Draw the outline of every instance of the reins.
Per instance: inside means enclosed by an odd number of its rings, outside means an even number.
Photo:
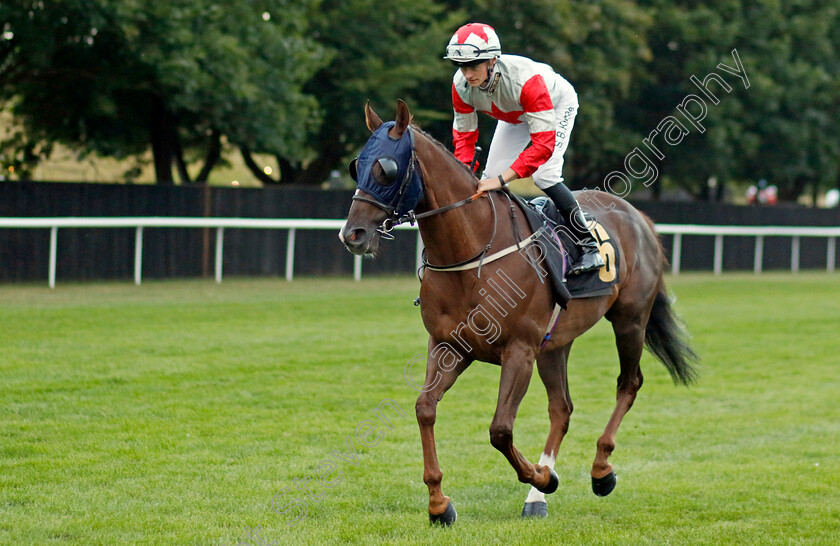
[[[526,239],[522,241],[516,222],[516,207],[510,195],[506,190],[501,193],[508,199],[510,218],[516,242],[512,245],[489,256],[486,255],[491,248],[496,235],[498,219],[494,202],[491,197],[491,203],[493,207],[494,221],[494,227],[490,242],[486,246],[481,252],[472,258],[458,263],[444,266],[439,266],[431,264],[425,259],[425,251],[422,257],[423,263],[421,267],[418,271],[418,276],[423,269],[430,269],[435,271],[448,272],[461,271],[478,268],[477,276],[481,277],[481,268],[483,264],[490,263],[521,249],[526,246],[539,237],[538,231],[532,234]]]
[[[409,222],[412,226],[416,220],[417,220],[435,215],[457,208],[470,203],[475,200],[483,196],[486,192],[478,192],[471,196],[465,199],[452,204],[441,207],[433,210],[418,214],[414,214],[414,212],[410,211],[398,220],[395,224]]]
[[[353,196],[354,200],[370,203],[384,210],[389,213],[389,217],[384,220],[382,224],[377,230],[384,238],[390,240],[395,237],[390,232],[397,226],[406,223],[413,226],[416,221],[452,210],[468,204],[485,195],[485,192],[478,192],[463,200],[429,211],[422,213],[416,215],[412,209],[402,216],[396,217],[395,209],[387,207],[372,199],[361,196]]]
[[[485,191],[480,191],[460,201],[418,214],[412,210],[399,214],[407,186],[411,182],[417,164],[421,163],[416,156],[416,152],[413,131],[408,127],[411,152],[408,167],[401,183],[398,191],[391,203],[387,204],[381,202],[374,198],[358,195],[353,195],[352,199],[370,204],[385,211],[388,215],[377,230],[384,239],[394,239],[392,231],[396,226],[406,223],[413,225],[419,220],[440,214],[468,204],[485,195]],[[424,248],[422,258],[422,265],[418,272],[418,276],[425,268],[437,271],[459,271],[477,268],[479,278],[481,274],[481,268],[487,258],[489,262],[500,258],[516,250],[520,249],[523,243],[515,221],[515,206],[508,192],[502,192],[509,201],[511,217],[516,243],[510,247],[488,257],[487,254],[491,249],[497,233],[498,223],[498,215],[495,202],[489,194],[488,196],[493,214],[493,230],[490,240],[477,254],[470,258],[453,264],[443,265],[432,264],[426,260]],[[532,237],[524,243],[530,242]]]
[[[438,271],[454,271],[468,269],[472,268],[471,265],[478,260],[478,275],[480,278],[481,266],[487,253],[491,248],[497,232],[498,222],[498,217],[494,200],[488,195],[493,213],[493,231],[490,240],[484,248],[477,254],[471,258],[454,264],[446,265],[434,265],[427,261],[425,255],[425,248],[422,257],[422,263],[420,271],[427,268]],[[430,212],[443,212],[444,207]],[[472,197],[479,196],[484,192],[479,192]],[[460,202],[455,204],[461,206],[465,202]]]

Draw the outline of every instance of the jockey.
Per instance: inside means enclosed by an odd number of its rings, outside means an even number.
[[[467,165],[473,161],[478,134],[477,111],[481,111],[498,120],[488,155],[486,168],[478,185],[479,192],[498,189],[514,179],[532,176],[535,183],[554,203],[569,225],[582,251],[580,260],[570,266],[570,275],[601,268],[604,262],[577,201],[562,181],[563,160],[578,107],[577,95],[572,85],[549,66],[521,56],[502,55],[499,38],[491,26],[480,23],[470,23],[459,28],[447,45],[445,57],[458,67],[453,79],[452,94],[454,112],[453,137],[456,157]]]

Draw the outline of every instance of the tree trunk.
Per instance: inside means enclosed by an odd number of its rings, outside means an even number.
[[[172,132],[172,138],[174,150],[173,151],[173,155],[181,183],[183,185],[189,184],[191,181],[184,158],[183,151],[177,131],[177,126],[173,123],[170,129]]]
[[[240,150],[245,163],[256,178],[264,184],[273,185],[279,184],[312,185],[319,185],[328,179],[330,172],[337,167],[344,155],[343,146],[335,138],[332,143],[322,142],[318,158],[305,168],[300,168],[295,161],[276,155],[280,172],[277,178],[273,178],[265,173],[253,158],[252,153],[248,148],[240,145]]]
[[[300,165],[278,155],[276,158],[280,172],[278,176],[280,179],[288,181],[297,179],[302,171]]]
[[[328,179],[331,171],[337,168],[346,153],[344,145],[337,139],[330,135],[324,135],[318,148],[320,152],[318,160],[313,162],[306,167],[298,172],[290,182],[296,185],[320,185]]]
[[[293,183],[297,185],[319,185],[327,180],[336,163],[339,158],[329,158],[322,155],[319,160],[309,165],[306,169],[302,170],[294,180]]]
[[[219,132],[214,129],[211,135],[208,149],[203,167],[197,176],[195,180],[196,183],[206,183],[211,171],[220,160],[222,150]]]
[[[273,185],[279,183],[283,175],[282,171],[278,176],[281,178],[274,179],[263,171],[254,160],[250,150],[244,146],[240,146],[240,151],[245,164],[254,175],[259,180],[264,184]]]
[[[150,131],[156,180],[157,184],[170,185],[174,183],[172,173],[172,162],[174,154],[174,144],[172,140],[171,117],[165,108],[161,99],[154,98],[152,118],[150,122]]]
[[[716,202],[720,203],[724,203],[726,199],[726,182],[721,178],[718,183],[716,190]]]
[[[662,186],[661,181],[657,178],[651,186],[651,194],[652,200],[657,201],[661,201],[661,196]]]
[[[798,198],[804,191],[810,179],[802,176],[797,176],[793,181],[791,185],[786,185],[783,187],[779,187],[778,196],[779,201],[792,202],[796,202]]]

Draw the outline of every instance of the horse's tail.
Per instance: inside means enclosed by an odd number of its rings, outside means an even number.
[[[694,366],[699,358],[690,346],[687,332],[682,322],[672,308],[670,299],[662,283],[655,299],[645,331],[645,345],[667,368],[674,381],[687,385],[696,379],[697,373]]]
[[[697,372],[694,366],[700,359],[691,347],[689,341],[689,335],[681,319],[677,316],[672,307],[672,301],[667,292],[664,282],[660,282],[659,289],[654,301],[645,331],[645,346],[665,365],[675,383],[689,384],[697,378]],[[657,235],[663,267],[667,267],[667,260]],[[655,233],[653,221],[644,216],[651,230]]]

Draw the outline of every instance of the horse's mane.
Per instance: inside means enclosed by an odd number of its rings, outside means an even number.
[[[426,138],[443,152],[444,157],[446,157],[448,161],[453,162],[469,174],[471,178],[476,179],[475,175],[468,165],[465,164],[456,158],[454,154],[443,144],[437,140],[435,138],[413,123],[411,123],[411,128],[418,132]]]

